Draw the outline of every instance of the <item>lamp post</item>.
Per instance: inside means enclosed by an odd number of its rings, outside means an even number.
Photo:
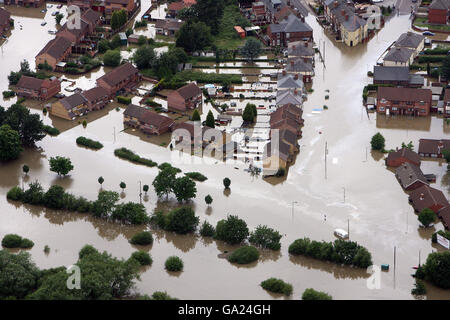
[[[292,201],[292,220],[294,217],[294,204],[298,204],[298,202],[296,201]]]
[[[343,202],[345,203],[346,194],[346,190],[345,187],[342,187],[343,191]]]
[[[140,186],[139,191],[140,203],[142,206],[142,184],[140,180],[139,182]]]

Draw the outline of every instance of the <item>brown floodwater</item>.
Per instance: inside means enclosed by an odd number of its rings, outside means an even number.
[[[120,191],[119,182],[128,183],[122,201],[139,201],[139,181],[150,185],[158,169],[136,165],[115,157],[112,150],[124,146],[159,163],[170,161],[184,171],[200,171],[208,177],[207,181],[197,184],[197,199],[192,203],[197,215],[213,224],[231,214],[240,215],[252,229],[261,224],[275,228],[283,234],[281,252],[264,252],[258,262],[245,267],[234,266],[218,255],[235,248],[219,242],[191,235],[183,236],[155,230],[155,243],[145,248],[153,257],[154,264],[144,271],[136,286],[137,292],[149,294],[157,290],[166,290],[169,294],[182,299],[285,299],[268,293],[259,286],[260,282],[270,277],[278,277],[293,284],[294,290],[293,299],[299,299],[304,289],[310,287],[328,292],[336,299],[412,299],[410,292],[414,282],[410,275],[419,261],[419,251],[423,262],[428,254],[439,249],[430,242],[431,233],[444,227],[439,223],[431,230],[422,230],[404,192],[396,181],[394,174],[385,167],[381,155],[370,152],[370,137],[379,130],[386,138],[387,149],[393,148],[411,140],[417,148],[419,138],[448,138],[448,131],[440,118],[417,119],[397,118],[383,119],[372,113],[368,116],[362,106],[361,96],[362,88],[368,82],[367,71],[389,44],[410,27],[408,16],[395,17],[368,43],[351,49],[332,42],[310,14],[306,21],[314,28],[315,41],[326,45],[326,68],[318,62],[311,93],[304,105],[304,126],[300,152],[286,179],[273,184],[243,171],[245,164],[214,161],[198,164],[197,158],[187,157],[193,163],[176,163],[176,153],[136,132],[123,131],[122,110],[117,111],[112,107],[97,115],[88,115],[89,122],[86,129],[77,123],[58,121],[47,116],[44,121],[66,129],[57,138],[47,137],[37,144],[37,148],[25,150],[18,160],[0,166],[0,237],[8,233],[17,233],[34,241],[36,245],[29,251],[37,265],[42,268],[70,265],[77,259],[77,253],[84,244],[91,244],[116,256],[126,258],[138,248],[129,244],[128,238],[145,227],[132,227],[111,223],[85,215],[60,212],[8,202],[5,195],[9,188],[38,179],[45,188],[57,183],[73,194],[95,199],[99,188],[97,177],[104,176],[104,189]],[[340,266],[303,257],[290,257],[287,250],[293,240],[305,236],[315,240],[332,241],[334,228],[346,228],[349,221],[350,238],[368,248],[375,264],[390,263],[390,271],[381,273],[381,289],[369,290],[366,285],[369,274],[363,270]],[[33,57],[52,36],[40,28],[41,17],[13,16],[24,27],[14,29],[0,56],[0,90],[7,90],[6,74],[17,69],[21,60],[25,58],[33,65]],[[56,154],[71,157],[75,168],[68,177],[60,178],[49,170],[48,159]],[[438,161],[423,161],[423,172],[436,174],[439,180],[433,185],[449,194],[446,165]],[[143,201],[149,213],[156,208],[168,210],[177,206],[175,199],[160,203],[152,189]],[[164,260],[171,255],[179,255],[186,266],[182,273],[170,274],[164,270]],[[74,140],[81,135],[101,141],[105,147],[97,152],[78,147]],[[450,299],[450,293],[428,284],[428,299]],[[225,176],[231,178],[231,192],[224,192],[222,181]],[[328,143],[327,174],[325,179],[324,144]],[[25,163],[30,166],[29,176],[24,178],[20,170]],[[208,208],[203,199],[209,193],[215,200]],[[316,108],[320,108],[325,104],[330,108],[320,113],[311,113]],[[394,245],[397,253],[395,275],[393,265]],[[43,253],[45,245],[50,246],[50,254]],[[32,112],[42,112],[36,107]],[[2,104],[9,107],[11,101]]]

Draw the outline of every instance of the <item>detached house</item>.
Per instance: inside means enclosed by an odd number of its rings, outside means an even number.
[[[131,127],[136,128],[140,130],[145,133],[150,134],[160,135],[169,131],[174,122],[171,118],[162,115],[144,108],[132,104],[127,107],[123,114],[124,118],[124,124]]]
[[[439,24],[446,25],[448,21],[449,17],[450,1],[448,0],[433,0],[431,4],[428,8],[428,22],[431,24]]]
[[[104,88],[112,98],[118,91],[122,90],[126,90],[131,91],[138,83],[141,79],[141,76],[138,70],[130,63],[125,63],[97,79],[97,86]]]
[[[50,114],[67,120],[73,120],[77,117],[84,115],[89,112],[87,105],[87,100],[83,97],[81,93],[76,93],[72,95],[64,98],[52,104],[50,111]]]
[[[403,47],[393,47],[388,51],[384,57],[383,62],[383,66],[391,67],[392,66],[402,66],[407,67],[413,63],[415,56],[415,51],[412,49],[407,48]]]
[[[301,20],[295,15],[291,14],[286,18],[278,23],[274,24],[270,24],[267,29],[267,34],[269,38],[269,42],[268,45],[274,46],[278,46],[287,47],[289,42],[299,41],[301,40],[312,41],[313,35],[312,28],[308,24]]]
[[[176,32],[180,29],[184,22],[175,19],[171,19],[167,18],[168,19],[161,20],[157,20],[155,25],[156,33],[159,34],[167,36],[174,36]]]
[[[436,214],[443,208],[449,206],[448,200],[445,196],[440,190],[427,186],[423,186],[410,193],[409,200],[413,207],[416,212],[421,212],[422,210],[427,208],[433,210]]]
[[[94,0],[67,0],[67,5],[68,7],[73,5],[74,6],[78,6],[82,11],[90,9],[93,5],[94,4]]]
[[[49,65],[55,70],[57,64],[62,61],[66,60],[71,53],[72,47],[72,42],[64,37],[57,37],[49,41],[43,49],[39,52],[35,58],[35,62],[36,66],[47,63]]]
[[[11,18],[10,13],[6,10],[2,8],[0,8],[0,36],[10,29],[11,25]]]
[[[432,101],[432,95],[431,90],[427,89],[406,88],[394,87],[379,87],[377,94],[377,112],[381,113],[399,115],[428,116],[429,115]]]
[[[15,89],[16,94],[20,97],[36,99],[43,100],[47,100],[55,95],[60,92],[61,88],[60,81],[55,77],[50,78],[44,80],[32,77],[26,76],[22,76],[16,86]]]
[[[190,109],[194,109],[198,107],[202,100],[202,92],[200,88],[194,83],[190,83],[170,93],[167,98],[168,104],[168,109],[172,111],[180,112],[184,112]]]
[[[415,87],[419,88],[424,85],[424,76],[417,74],[409,74],[409,67],[398,67],[374,66],[373,77],[373,84],[389,84],[397,86],[411,87]]]

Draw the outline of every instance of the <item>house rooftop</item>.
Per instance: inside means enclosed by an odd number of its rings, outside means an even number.
[[[402,66],[397,67],[375,66],[374,67],[373,77],[374,81],[409,81],[409,68],[405,66],[406,67],[400,67]]]
[[[420,164],[420,156],[415,152],[407,148],[401,148],[401,149],[391,152],[388,154],[387,161],[393,161],[399,159],[405,158],[411,161],[411,162]]]
[[[98,79],[96,80],[102,80],[104,81],[111,86],[115,86],[130,76],[131,76],[138,73],[139,71],[130,63],[125,63],[104,75]]]
[[[71,41],[70,41],[63,37],[58,36],[54,39],[50,40],[38,54],[37,56],[41,55],[45,53],[46,53],[57,60],[61,58],[64,54],[72,45]]]
[[[398,101],[402,101],[421,102],[419,101],[429,102],[431,101],[432,95],[431,90],[427,89],[412,88],[390,87],[379,87],[377,94],[377,100],[379,101],[382,99]]]
[[[176,90],[177,93],[186,100],[186,99],[190,99],[197,96],[202,93],[201,89],[194,83],[190,83]]]
[[[426,178],[419,167],[410,163],[406,162],[400,166],[396,169],[395,174],[403,188],[405,189],[407,188],[416,182],[419,181],[423,182],[423,183],[428,185],[428,182]]]
[[[419,212],[426,208],[430,208],[433,206],[438,205],[444,207],[450,206],[449,205],[448,201],[443,192],[437,189],[425,185],[425,186],[420,187],[411,192],[409,198],[415,210]]]
[[[389,52],[384,56],[384,61],[390,61],[403,63],[407,63],[410,59],[413,54],[414,54],[414,50],[404,47],[394,47],[389,50]]]
[[[422,41],[426,38],[422,35],[417,33],[411,32],[406,32],[401,35],[395,43],[395,47],[399,47],[412,48],[417,49]]]
[[[446,139],[420,139],[419,142],[419,146],[418,150],[419,154],[437,154],[441,153],[441,151],[445,149],[449,149],[450,151],[450,140]]]

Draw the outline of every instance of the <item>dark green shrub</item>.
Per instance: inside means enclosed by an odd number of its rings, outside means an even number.
[[[239,244],[245,240],[248,237],[249,233],[247,225],[245,221],[236,217],[238,216],[229,215],[226,220],[221,220],[217,223],[216,228],[216,239],[224,241],[230,244]]]
[[[153,243],[153,237],[151,233],[147,231],[143,231],[143,232],[136,233],[131,239],[130,242],[131,244],[140,245],[149,245]]]
[[[103,148],[103,144],[100,143],[100,142],[81,136],[76,139],[76,143],[92,149],[98,150],[102,148]]]
[[[43,130],[48,134],[52,136],[56,136],[60,134],[60,131],[56,128],[46,125],[44,125]]]
[[[120,103],[127,105],[131,104],[132,99],[129,97],[117,96],[117,101]]]
[[[134,152],[128,149],[123,147],[124,148],[116,149],[114,152],[115,156],[119,157],[119,158],[128,160],[134,163],[141,164],[149,167],[153,167],[157,166],[157,163],[149,159],[142,158],[134,153]]]
[[[270,278],[260,283],[262,288],[266,290],[271,292],[283,294],[289,297],[292,293],[293,289],[291,284],[287,283],[280,279],[272,278]]]
[[[15,201],[21,201],[23,197],[24,192],[23,191],[20,187],[17,186],[10,189],[7,194],[7,199]]]
[[[165,162],[163,163],[161,163],[158,167],[158,169],[162,170],[169,169],[167,168],[173,169],[176,173],[180,173],[181,171],[181,169],[174,167],[169,163]]]
[[[99,252],[96,248],[91,245],[85,245],[79,252],[79,259],[81,259],[91,254],[98,254]]]
[[[172,256],[166,259],[165,266],[166,270],[174,272],[182,271],[184,266],[183,262],[179,257],[175,256]]]
[[[152,294],[152,299],[155,300],[176,300],[178,299],[174,298],[167,294],[167,292],[166,292],[157,291]]]
[[[2,240],[2,246],[8,248],[22,248],[27,249],[33,247],[34,245],[33,241],[30,240],[22,237],[16,234],[6,234]]]
[[[208,179],[207,178],[207,177],[202,174],[198,172],[187,172],[189,173],[185,173],[185,175],[194,180],[202,182]]]
[[[136,259],[134,260],[138,261],[141,266],[150,265],[151,265],[153,261],[151,257],[147,252],[143,251],[135,251],[137,252],[133,252],[131,256],[131,259]]]
[[[425,295],[427,291],[426,292],[426,288],[424,284],[421,280],[416,280],[414,288],[411,290],[411,294],[414,295]]]
[[[180,234],[184,234],[195,231],[196,228],[199,223],[199,218],[195,216],[195,213],[192,208],[188,207],[182,207],[173,210],[167,214],[164,229],[168,231],[172,231]]]
[[[39,182],[35,181],[37,182],[34,182],[29,184],[29,188],[24,192],[22,200],[25,203],[27,203],[35,205],[40,205],[43,203],[43,199],[44,195],[43,189]]]
[[[61,186],[57,185],[52,185],[45,194],[43,198],[43,205],[49,208],[57,210],[62,209],[63,209],[64,205],[64,196],[65,192],[63,188]]]
[[[28,239],[24,238],[23,238],[21,243],[20,248],[26,248],[24,249],[32,248],[34,246],[34,242]]]
[[[244,246],[239,248],[232,252],[232,254],[228,257],[228,261],[240,264],[247,264],[258,260],[259,256],[259,252],[255,247],[251,246]]]
[[[204,221],[200,229],[200,235],[204,237],[213,237],[215,233],[215,229],[214,228],[211,224],[206,221]]]
[[[326,293],[325,292],[317,291],[311,288],[309,288],[305,290],[302,295],[302,300],[332,300],[332,297]]]

